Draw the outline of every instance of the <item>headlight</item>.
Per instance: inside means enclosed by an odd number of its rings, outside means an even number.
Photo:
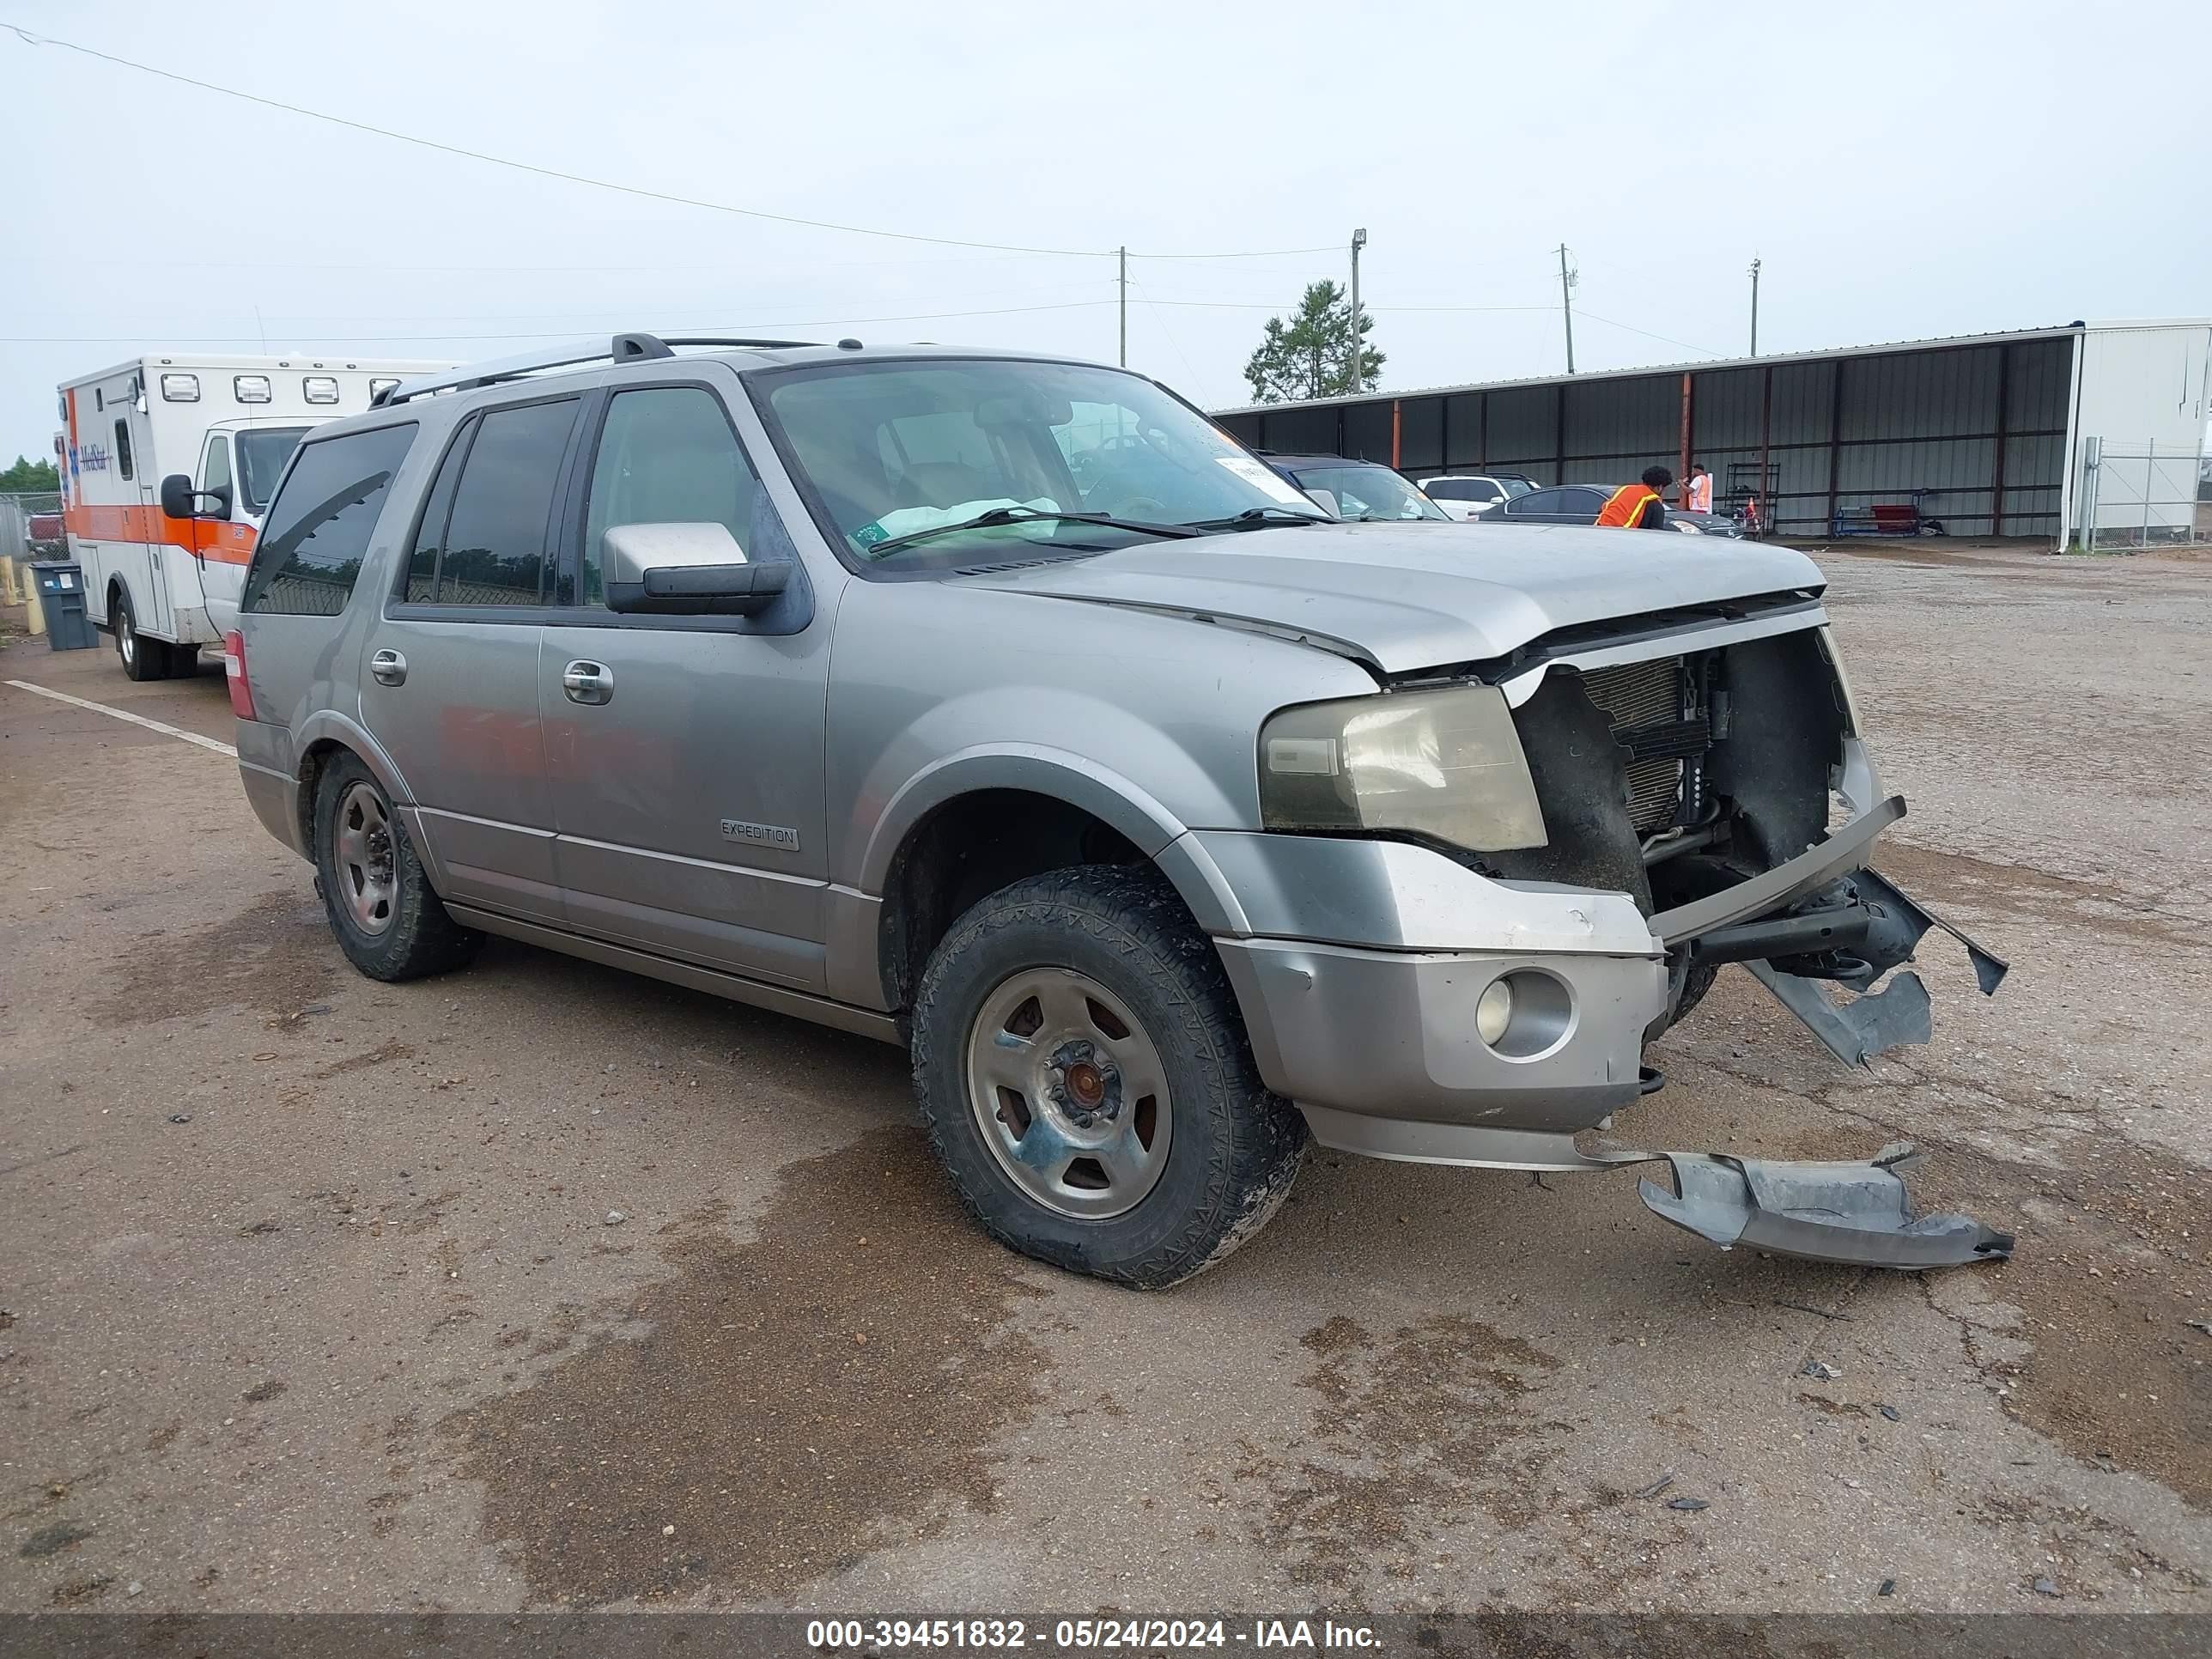
[[[1705,533],[1700,526],[1686,521],[1677,520],[1673,522],[1673,527],[1682,533],[1698,535]]]
[[[1393,830],[1427,836],[1477,852],[1542,847],[1547,842],[1541,811],[1504,691],[1498,687],[1476,685],[1371,696],[1287,708],[1269,718],[1261,733],[1259,763],[1262,823],[1269,830],[1346,834]]]

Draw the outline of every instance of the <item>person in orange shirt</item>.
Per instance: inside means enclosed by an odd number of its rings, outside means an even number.
[[[1665,467],[1656,465],[1645,469],[1638,483],[1620,486],[1607,501],[1595,521],[1596,526],[1661,529],[1667,527],[1662,492],[1674,483],[1673,474]]]
[[[1711,475],[1701,463],[1692,463],[1686,488],[1686,507],[1690,511],[1710,514],[1712,510],[1713,485]]]

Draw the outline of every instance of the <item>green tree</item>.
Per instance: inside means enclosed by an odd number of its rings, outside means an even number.
[[[1386,357],[1364,342],[1374,326],[1372,315],[1363,305],[1357,326],[1359,372],[1355,378],[1352,362],[1354,332],[1347,295],[1340,284],[1326,280],[1309,284],[1294,314],[1287,320],[1275,317],[1267,321],[1262,342],[1243,370],[1256,402],[1271,403],[1345,394],[1373,386]]]
[[[20,455],[13,465],[0,472],[0,493],[16,492],[52,492],[59,489],[59,483],[56,464],[45,460],[33,462]]]

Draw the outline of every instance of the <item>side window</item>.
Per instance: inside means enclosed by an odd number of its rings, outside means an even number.
[[[1462,481],[1448,479],[1431,479],[1421,486],[1432,501],[1463,501],[1471,499],[1470,487]]]
[[[1561,500],[1564,492],[1555,489],[1540,489],[1520,497],[1510,504],[1509,510],[1517,514],[1539,514],[1563,510]]]
[[[448,447],[430,493],[410,552],[404,594],[404,602],[427,604],[435,601],[440,556],[444,546],[458,479],[477,426],[474,419],[465,423]]]
[[[113,423],[115,459],[121,477],[127,482],[133,478],[133,459],[128,420],[118,417]]]
[[[232,496],[232,473],[229,440],[222,434],[210,435],[203,464],[200,489],[204,492],[223,492],[228,499]],[[231,515],[227,512],[221,515],[227,519]]]
[[[1503,493],[1495,483],[1486,481],[1476,481],[1467,485],[1462,499],[1475,503],[1493,502],[1502,499]]]
[[[1595,515],[1602,509],[1607,496],[1606,492],[1589,488],[1560,491],[1563,503],[1559,510],[1578,513],[1586,512]]]
[[[276,614],[336,616],[343,611],[355,585],[392,479],[414,441],[417,428],[410,422],[301,445],[271,507],[249,570],[240,604],[244,611]]]
[[[591,478],[583,550],[581,603],[603,603],[603,541],[608,529],[640,523],[718,523],[728,529],[742,550],[751,552],[757,480],[718,400],[698,387],[665,386],[619,392],[610,402]]]
[[[579,405],[572,398],[485,412],[480,418],[460,472],[436,564],[435,604],[454,605],[533,605],[550,601],[545,545],[560,466]]]

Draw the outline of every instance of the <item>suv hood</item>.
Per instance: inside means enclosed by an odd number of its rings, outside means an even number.
[[[962,585],[1249,623],[1310,637],[1389,674],[1499,657],[1560,628],[1711,601],[1800,589],[1820,592],[1826,579],[1803,554],[1760,543],[1584,527],[1318,523],[1151,544],[1068,562],[985,572],[952,579]]]

